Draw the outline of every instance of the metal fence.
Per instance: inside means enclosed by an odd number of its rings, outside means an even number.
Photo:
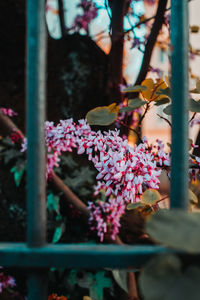
[[[48,267],[86,268],[113,267],[117,268],[130,266],[141,267],[149,258],[158,253],[163,253],[172,251],[160,246],[128,246],[106,245],[54,245],[46,243],[46,211],[45,154],[44,131],[45,112],[46,50],[45,0],[27,0],[27,121],[28,155],[27,179],[28,183],[27,200],[28,218],[27,243],[0,243],[0,265],[11,267],[23,267],[28,268],[28,300],[42,300],[47,299],[48,275]],[[171,185],[171,207],[186,209],[188,200],[188,106],[188,0],[171,0],[171,33],[172,53],[171,57],[172,63],[172,141],[172,162]]]

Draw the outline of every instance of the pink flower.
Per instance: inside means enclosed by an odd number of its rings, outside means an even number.
[[[0,293],[4,292],[3,291],[3,289],[12,288],[15,286],[16,286],[15,279],[13,277],[6,275],[2,272],[0,272]]]
[[[4,107],[0,108],[1,112],[5,115],[9,116],[10,117],[16,116],[18,114],[11,109],[9,108],[2,108]]]

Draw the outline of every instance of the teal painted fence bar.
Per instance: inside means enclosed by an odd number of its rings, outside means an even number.
[[[46,188],[45,171],[45,153],[44,132],[45,110],[45,87],[46,44],[45,6],[45,0],[28,0],[27,13],[27,127],[28,147],[27,176],[28,186],[27,196],[28,216],[28,222],[27,243],[32,247],[44,245],[46,240],[46,197],[45,192]]]
[[[45,193],[46,189],[45,170],[46,161],[45,156],[44,128],[45,114],[45,100],[46,96],[45,90],[46,80],[45,76],[46,68],[46,35],[45,12],[45,0],[27,0],[27,130],[28,144],[27,177],[27,208],[28,214],[27,243],[29,247],[41,247],[45,245],[46,241],[46,197]],[[46,270],[31,270],[28,279],[28,300],[43,300],[47,299],[47,278],[48,278]]]
[[[45,268],[49,267],[68,268],[101,268],[108,267],[112,268],[139,267],[143,266],[151,257],[157,254],[173,252],[173,250],[160,246],[150,246],[146,245],[138,246],[133,246],[125,245],[127,246],[111,245],[95,245],[79,244],[63,245],[65,244],[54,245],[50,244],[44,247],[38,248],[30,248],[25,245],[20,243],[10,244],[0,244],[0,265],[9,266],[16,266],[32,268],[35,267]]]
[[[172,159],[171,182],[171,208],[179,208],[186,209],[188,205],[188,0],[171,0],[171,40],[172,48],[171,46],[172,54]]]

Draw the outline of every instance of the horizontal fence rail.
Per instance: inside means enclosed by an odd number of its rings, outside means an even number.
[[[102,268],[106,267],[115,268],[135,267],[138,268],[144,265],[152,257],[157,254],[172,253],[176,251],[160,246],[133,246],[125,245],[127,246],[111,245],[97,245],[77,244],[63,245],[65,244],[53,245],[50,244],[44,247],[38,248],[30,248],[25,245],[27,244],[17,243],[0,243],[0,264],[8,267],[12,266],[25,267],[38,267],[43,268],[52,267],[63,268],[61,267],[72,268]],[[181,255],[187,255],[183,251]],[[191,255],[193,257],[197,256]]]

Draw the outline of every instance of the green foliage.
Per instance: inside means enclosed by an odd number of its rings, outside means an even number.
[[[163,111],[166,115],[171,115],[172,113],[171,109],[172,111],[172,105],[170,104],[164,108]]]
[[[1,140],[0,151],[0,155],[3,159],[4,163],[7,164],[11,162],[13,160],[17,160],[23,157],[22,151],[21,153],[19,150],[20,149],[17,149],[15,144],[13,144],[9,138],[4,138],[2,139]]]
[[[17,188],[20,185],[24,172],[26,168],[24,164],[22,163],[23,164],[19,164],[15,165],[13,168],[12,167],[10,171],[14,174],[14,178]]]
[[[93,300],[103,300],[103,292],[104,288],[108,288],[112,286],[112,282],[111,279],[105,276],[105,271],[99,271],[95,273],[89,272],[81,271],[82,275],[80,279],[77,275],[79,271],[77,270],[72,270],[68,279],[73,285],[78,284],[80,287],[89,289],[89,295],[92,299]]]
[[[74,169],[69,175],[66,175],[64,179],[64,183],[77,193],[80,197],[81,196],[85,197],[90,195],[91,193],[91,186],[93,185],[94,181],[94,179],[95,171],[91,170],[91,168],[87,166],[83,166],[78,169]]]
[[[166,96],[169,98],[171,98],[171,91],[170,87],[166,87],[165,89],[160,88],[156,93],[157,95],[161,95]]]
[[[147,102],[148,101],[144,101],[139,98],[134,98],[136,99],[130,99],[128,102],[128,106],[122,107],[119,109],[120,114],[121,113],[126,112],[130,112],[135,110],[135,109],[140,107],[146,104]]]
[[[165,97],[162,98],[154,104],[156,105],[157,106],[158,106],[166,104],[170,102],[169,98]]]
[[[193,100],[195,99],[189,99],[189,110],[193,112],[198,112],[199,114],[200,110],[200,100],[198,101]]]
[[[197,80],[196,84],[196,88],[190,91],[191,93],[200,94],[200,80]]]
[[[178,249],[187,251],[191,253],[200,253],[200,239],[199,235],[200,229],[200,213],[191,213],[179,210],[175,210],[161,210],[154,215],[147,221],[146,228],[147,233],[156,241],[170,247]]]
[[[59,226],[56,227],[53,235],[52,242],[53,243],[57,243],[60,239],[61,238],[63,233],[65,229],[65,226],[63,221]]]
[[[157,203],[161,198],[161,197],[160,193],[156,190],[152,189],[147,189],[142,195],[139,202],[133,203],[129,203],[126,208],[127,210],[131,210],[136,209],[139,211],[143,211],[145,212],[149,211],[150,212],[152,211],[151,206],[153,206],[157,204]]]
[[[182,266],[180,259],[177,256],[170,254],[166,255],[162,255],[151,260],[142,271],[140,276],[139,281],[140,288],[145,300],[186,300],[190,299],[195,300],[200,300],[200,291],[199,287],[200,277],[200,269],[194,266],[190,266],[183,271]]]
[[[106,106],[98,107],[89,111],[86,116],[87,122],[91,125],[99,125],[104,126],[112,124],[117,118],[119,109],[119,106],[114,103],[108,106]]]
[[[56,196],[51,192],[50,192],[47,197],[47,209],[51,212],[55,211],[59,216],[60,213],[59,198],[60,197]]]
[[[136,85],[134,86],[129,86],[124,89],[123,90],[124,93],[130,93],[141,92],[147,89],[147,87],[145,86],[140,85]]]

